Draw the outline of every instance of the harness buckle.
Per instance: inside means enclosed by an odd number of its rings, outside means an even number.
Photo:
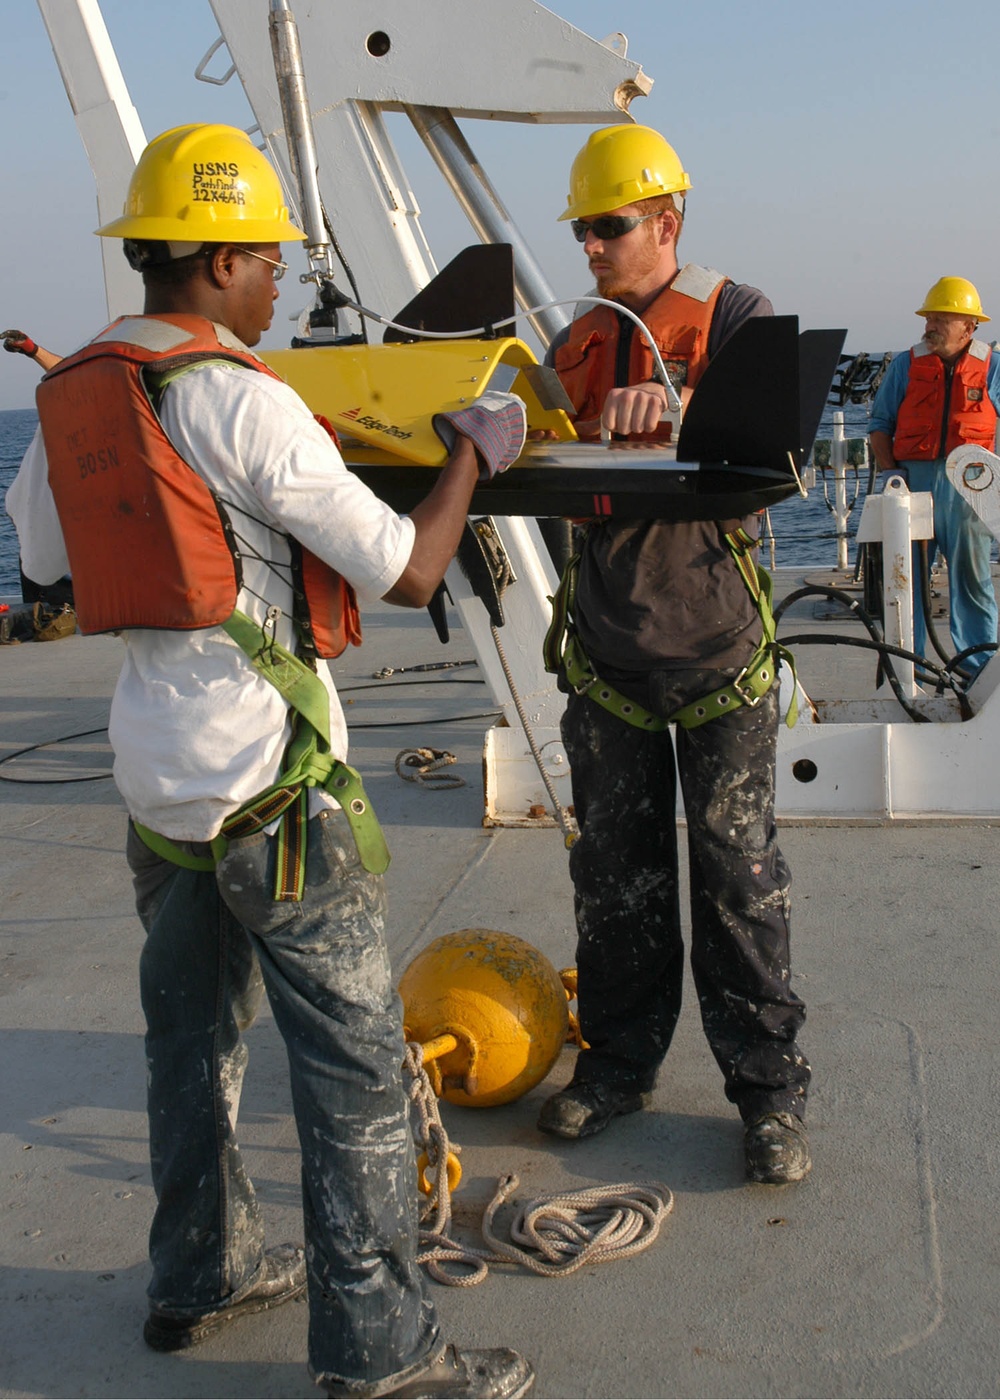
[[[759,705],[763,695],[755,695],[749,686],[742,686],[741,683],[750,671],[750,667],[746,665],[732,683],[732,687],[740,698],[742,704],[752,709]]]

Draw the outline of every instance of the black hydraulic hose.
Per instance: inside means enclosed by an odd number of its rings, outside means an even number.
[[[942,647],[932,616],[931,587],[928,540],[918,540],[919,575],[922,611],[927,636],[941,661],[947,665],[954,661]]]
[[[939,695],[948,687],[961,699],[964,693],[947,669],[938,667],[914,653],[895,646],[886,642],[876,622],[857,600],[844,590],[824,585],[807,585],[786,596],[774,610],[775,624],[793,603],[806,596],[822,596],[831,598],[844,604],[869,631],[869,639],[817,634],[806,634],[781,639],[783,645],[846,645],[878,652],[881,662],[892,655],[924,667],[935,679]],[[892,666],[886,663],[884,672],[895,697],[903,710],[915,722],[929,722],[929,718],[913,706],[906,696]]]
[[[885,657],[895,652],[909,659],[912,654],[902,652],[886,643],[876,622],[857,600],[844,590],[824,585],[807,585],[788,595],[776,608],[774,614],[776,624],[790,605],[804,596],[817,595],[831,598],[842,603],[857,616],[869,633],[870,640],[841,638],[831,638],[823,644],[836,644],[840,642],[877,651],[880,659],[880,666]],[[891,665],[885,665],[884,670],[890,686],[897,701],[914,722],[923,722],[927,719],[913,707],[904,694],[900,682]],[[807,645],[806,639],[799,637],[786,641],[782,639],[783,645],[791,645],[793,641]],[[812,637],[808,644],[815,644],[820,638]]]
[[[926,658],[886,642],[877,622],[858,601],[845,591],[832,586],[820,585],[806,585],[786,596],[773,611],[776,624],[790,605],[805,596],[814,595],[830,597],[843,603],[867,629],[873,641],[872,649],[888,655],[895,655],[922,667],[935,679],[940,694],[947,687],[959,695],[963,687],[958,683],[967,680],[966,674],[957,669],[960,662],[970,654],[988,650],[997,650],[997,644],[985,643],[971,647],[953,657],[941,656],[945,666],[939,668]],[[862,645],[857,639],[834,637],[829,639],[831,644]],[[815,643],[823,644],[818,637]],[[953,672],[958,679],[952,679]]]
[[[0,757],[0,769],[16,759],[46,747],[96,735],[106,733],[107,724],[98,728],[62,736],[55,739],[42,740],[6,754]],[[112,777],[112,770],[108,770],[72,777],[63,777],[52,779],[29,779],[19,778],[0,772],[0,781],[33,784],[58,784],[99,780]]]
[[[779,622],[785,612],[793,603],[805,597],[817,595],[830,597],[842,603],[851,611],[855,613],[872,636],[877,634],[877,624],[857,599],[853,598],[847,591],[832,585],[805,585],[787,595],[774,607],[773,614],[775,625]]]
[[[797,645],[843,645],[874,651],[883,656],[897,656],[905,660],[917,662],[921,660],[912,653],[884,642],[868,638],[833,636],[826,634],[802,634],[782,639],[782,645],[790,647]],[[930,717],[917,710],[906,697],[892,667],[885,665],[884,672],[896,699],[907,715],[915,722],[930,722]],[[943,692],[944,684],[941,680],[941,673],[935,666],[934,673],[939,677],[939,689]],[[962,691],[955,691],[961,700]],[[954,682],[950,688],[955,689]]]
[[[330,239],[332,247],[347,277],[354,294],[355,302],[361,304],[360,292],[352,269],[338,241],[331,222],[326,210],[321,201],[320,205],[325,229]],[[360,318],[361,332],[364,343],[368,344],[368,336],[366,318],[362,314]]]
[[[998,650],[998,643],[980,643],[969,647],[958,653],[948,661],[944,668],[945,672],[951,673],[953,671],[964,680],[969,680],[968,675],[958,669],[962,661],[972,655],[984,652],[994,652]]]

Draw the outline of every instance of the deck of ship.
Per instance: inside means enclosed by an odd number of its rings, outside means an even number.
[[[578,1145],[542,1137],[534,1125],[540,1099],[571,1072],[568,1050],[544,1085],[503,1109],[444,1111],[448,1129],[463,1148],[457,1226],[469,1238],[501,1172],[519,1173],[519,1199],[598,1182],[663,1180],[677,1203],[658,1240],[645,1254],[550,1281],[501,1265],[476,1289],[432,1287],[447,1335],[472,1345],[512,1344],[534,1359],[540,1396],[994,1396],[1000,1265],[993,1220],[1000,1053],[990,1037],[1000,966],[994,919],[1000,896],[1000,825],[979,825],[871,828],[787,826],[781,840],[793,871],[794,979],[809,1008],[804,1044],[815,1068],[809,1118],[815,1170],[799,1187],[746,1186],[741,1175],[741,1135],[689,998],[651,1108]],[[136,967],[141,938],[122,856],[125,814],[111,781],[102,777],[110,758],[103,729],[120,653],[116,639],[72,639],[0,649],[0,755],[94,729],[96,733],[22,756],[0,768],[4,845],[0,955],[0,1036],[5,1070],[0,1139],[0,1396],[307,1396],[315,1393],[305,1372],[306,1308],[297,1304],[243,1323],[183,1356],[155,1356],[141,1341],[152,1194],[145,1145],[144,1072]],[[445,654],[423,617],[380,608],[367,621],[367,646],[337,664],[349,706],[354,762],[363,772],[392,847],[390,941],[397,968],[436,935],[474,925],[520,934],[561,967],[573,959],[571,896],[560,832],[482,828],[481,744],[490,701],[474,667],[371,682],[376,668],[471,656],[458,627]],[[275,1242],[300,1235],[298,1156],[280,1040],[267,1014],[252,1031],[240,1133]],[[465,787],[436,791],[399,780],[395,755],[416,743],[454,752]],[[821,664],[864,680],[874,663],[838,653]],[[809,629],[846,625],[811,615]]]

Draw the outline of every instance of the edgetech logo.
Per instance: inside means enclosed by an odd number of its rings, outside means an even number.
[[[362,408],[359,406],[340,413],[341,418],[352,422],[371,431],[378,431],[398,440],[407,440],[414,436],[412,432],[405,430],[394,424],[387,423],[369,414],[363,412]]]

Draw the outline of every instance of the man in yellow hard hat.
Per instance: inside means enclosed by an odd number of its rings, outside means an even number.
[[[562,685],[569,695],[563,725],[580,835],[570,854],[578,933],[578,996],[583,1049],[569,1085],[544,1103],[538,1127],[563,1138],[583,1138],[647,1104],[680,1014],[683,965],[675,808],[678,771],[684,795],[691,875],[692,965],[706,1035],[744,1124],[744,1169],[751,1180],[780,1184],[801,1179],[812,1166],[803,1122],[810,1069],[796,1041],[805,1008],[789,984],[789,872],[776,842],[773,802],[778,709],[773,658],[763,643],[752,551],[757,539],[755,522],[607,521],[593,522],[582,531],[568,647],[562,656]],[[676,253],[690,180],[672,146],[650,128],[621,124],[594,132],[573,163],[566,212],[606,305],[588,307],[550,347],[550,359],[575,406],[580,436],[595,437],[603,426],[630,440],[665,436],[666,390],[656,376],[650,349],[618,304],[642,316],[682,397],[689,398],[713,354],[748,317],[773,314],[763,293],[702,266],[679,265]],[[676,766],[668,723],[676,720]]]
[[[869,440],[879,470],[904,475],[911,491],[927,491],[933,495],[934,543],[948,564],[951,638],[964,671],[974,678],[988,661],[997,644],[998,613],[990,566],[993,536],[948,480],[944,459],[958,445],[970,443],[994,450],[1000,401],[1000,355],[975,334],[979,325],[988,321],[975,286],[964,277],[942,277],[932,286],[916,314],[926,319],[923,340],[892,360],[872,405]],[[914,648],[922,656],[926,643],[925,606],[921,587],[915,589]]]
[[[123,216],[97,232],[120,239],[145,282],[145,315],[121,318],[48,373],[38,392],[40,431],[7,497],[28,571],[44,582],[71,567],[82,630],[122,632],[126,654],[109,721],[116,779],[129,811],[128,856],[146,939],[139,967],[146,1033],[151,1164],[156,1197],[145,1341],[161,1352],[188,1348],[236,1319],[309,1293],[309,1369],[329,1395],[522,1396],[534,1377],[528,1362],[509,1349],[468,1352],[444,1345],[417,1260],[416,1172],[401,1070],[404,1045],[384,930],[386,848],[358,775],[347,766],[347,727],[326,660],[360,639],[355,594],[414,608],[430,600],[457,545],[477,479],[505,468],[524,442],[524,405],[511,395],[484,396],[466,411],[441,416],[454,446],[432,492],[402,519],[347,470],[333,441],[295,393],[250,352],[272,319],[284,241],[305,238],[290,220],[274,170],[241,130],[191,125],[152,140],[136,167]],[[242,1038],[265,990],[286,1043],[301,1152],[306,1247],[265,1248],[261,1215],[234,1133],[246,1053]]]

